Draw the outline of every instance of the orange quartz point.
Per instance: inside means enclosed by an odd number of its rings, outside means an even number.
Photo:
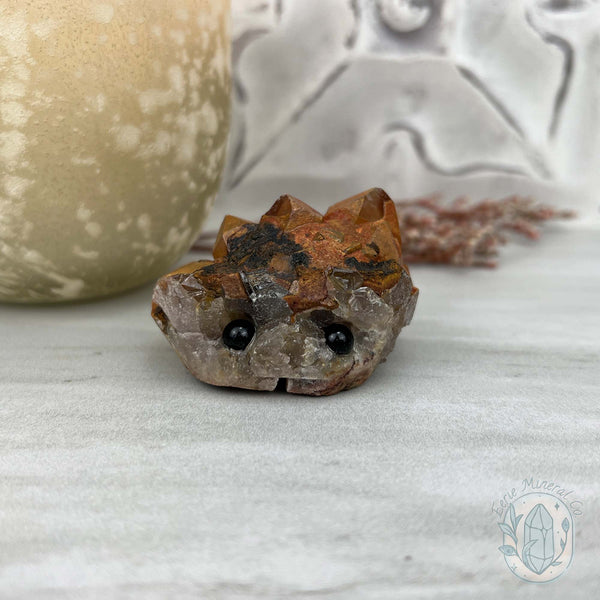
[[[300,200],[290,195],[282,195],[274,204],[271,208],[261,219],[260,223],[270,223],[285,232],[310,223],[322,223],[323,217],[319,212]]]
[[[325,215],[324,220],[341,222],[349,221],[357,225],[382,221],[386,224],[395,239],[401,245],[401,237],[395,204],[386,192],[380,188],[373,188],[358,194],[331,206]]]
[[[213,247],[213,258],[216,260],[226,257],[228,252],[227,241],[235,231],[244,225],[250,223],[250,221],[237,217],[228,214],[223,220],[219,231],[217,235],[215,243]]]

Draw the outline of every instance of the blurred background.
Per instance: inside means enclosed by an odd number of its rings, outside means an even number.
[[[399,199],[439,191],[447,198],[467,193],[475,199],[516,193],[535,196],[539,201],[575,208],[583,221],[596,219],[598,203],[594,196],[600,182],[599,143],[600,4],[595,0],[314,0],[233,0],[234,120],[230,153],[221,199],[209,223],[215,228],[224,212],[254,217],[283,191],[294,194],[320,207],[377,184]]]

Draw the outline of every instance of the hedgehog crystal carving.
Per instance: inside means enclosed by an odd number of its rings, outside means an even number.
[[[402,327],[410,323],[418,296],[407,268],[402,262],[400,232],[394,203],[382,189],[373,189],[333,205],[324,216],[292,196],[282,196],[257,224],[229,216],[224,219],[213,250],[214,260],[194,262],[160,279],[154,292],[152,316],[191,373],[208,384],[260,390],[285,389],[292,393],[320,396],[333,394],[362,384],[391,350]]]

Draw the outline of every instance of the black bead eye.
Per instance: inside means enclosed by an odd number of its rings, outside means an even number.
[[[229,349],[240,351],[246,349],[255,335],[255,325],[249,320],[238,319],[231,322],[224,329],[222,337],[224,343]]]
[[[326,343],[332,351],[339,355],[344,355],[348,354],[352,351],[354,343],[354,338],[352,333],[349,328],[341,324],[333,324],[328,326],[324,330]]]

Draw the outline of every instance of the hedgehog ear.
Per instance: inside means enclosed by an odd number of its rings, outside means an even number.
[[[261,219],[261,223],[270,223],[282,230],[291,230],[302,225],[309,223],[317,223],[322,222],[323,216],[317,211],[295,197],[288,195],[282,195],[271,208]]]
[[[226,256],[228,252],[227,245],[228,240],[234,232],[244,225],[245,225],[251,222],[238,217],[227,215],[224,219],[217,235],[215,243],[213,247],[213,256],[215,260],[217,260]]]
[[[358,225],[371,222],[384,221],[390,229],[393,236],[400,242],[400,233],[398,219],[395,204],[386,192],[380,188],[373,188],[364,192],[351,197],[330,207],[324,218],[325,221],[347,218],[351,218],[353,222]]]

